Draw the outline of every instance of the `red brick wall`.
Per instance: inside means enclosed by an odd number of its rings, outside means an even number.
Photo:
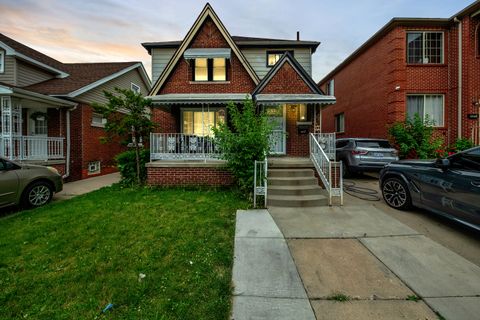
[[[283,65],[260,93],[267,94],[273,94],[277,93],[288,94],[298,94],[307,93],[305,94],[313,93],[312,91],[301,77],[288,62]]]
[[[179,113],[175,112],[178,106],[174,106],[170,108],[160,107],[156,107],[152,108],[152,121],[158,126],[155,128],[155,132],[162,133],[180,133],[179,122]]]
[[[159,94],[176,93],[248,93],[253,91],[255,84],[235,54],[232,52],[228,74],[229,74],[229,81],[222,83],[199,83],[192,82],[192,69],[190,63],[182,57],[174,68],[171,74],[161,89]],[[228,44],[212,20],[208,18],[201,27],[189,47],[192,48],[229,48]]]
[[[287,155],[300,157],[309,156],[309,134],[299,134],[297,125],[298,113],[298,105],[287,105],[286,116],[286,124],[287,138],[286,142],[287,146]],[[309,132],[313,132],[313,126],[311,126]]]
[[[147,185],[168,186],[229,186],[233,184],[233,178],[230,172],[225,169],[193,167],[187,167],[177,168],[171,167],[167,168],[161,167],[147,167]]]

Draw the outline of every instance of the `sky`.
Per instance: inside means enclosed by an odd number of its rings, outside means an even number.
[[[196,0],[149,0],[141,1],[97,0],[0,0],[0,32],[14,39],[63,62],[142,61],[150,75],[151,66],[150,57],[142,46],[141,42],[182,40],[207,2]],[[450,17],[474,1],[472,0],[292,0],[210,0],[211,4],[231,35],[295,39],[298,30],[302,39],[322,42],[313,57],[313,79],[318,81],[347,57],[393,17],[422,17],[443,18]]]

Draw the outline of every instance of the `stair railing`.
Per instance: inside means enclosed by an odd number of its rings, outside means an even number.
[[[267,188],[268,162],[266,157],[264,161],[259,161],[255,160],[254,165],[254,195],[253,199],[254,203],[254,208],[258,207],[257,206],[257,196],[264,196],[264,207],[267,208]]]
[[[332,160],[327,154],[319,143],[318,134],[314,134],[310,133],[310,157],[321,180],[328,194],[329,204],[331,207],[334,199],[338,199],[339,204],[343,206],[343,181],[342,162]]]

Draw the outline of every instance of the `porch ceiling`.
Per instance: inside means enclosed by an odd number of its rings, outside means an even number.
[[[258,94],[254,96],[257,104],[260,105],[282,104],[287,103],[295,103],[318,104],[333,104],[336,102],[336,98],[333,96],[329,96],[318,94]]]
[[[251,95],[248,93],[237,94],[233,94],[213,93],[215,94],[199,93],[194,94],[190,93],[185,94],[168,94],[146,97],[151,99],[154,105],[162,105],[185,104],[199,104],[203,103],[208,104],[225,104],[229,102],[242,102],[246,99],[251,99]]]

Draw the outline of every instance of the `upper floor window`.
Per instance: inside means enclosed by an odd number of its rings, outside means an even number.
[[[335,132],[341,133],[345,131],[345,117],[344,113],[340,113],[340,114],[335,115]]]
[[[3,73],[4,72],[5,56],[4,52],[2,51],[0,51],[0,73]]]
[[[433,126],[440,127],[444,126],[444,95],[420,95],[416,94],[414,95],[407,95],[407,117],[413,119],[414,115],[417,114],[419,115],[421,119],[426,120],[427,118],[431,121],[433,121]]]
[[[326,90],[327,95],[333,96],[334,94],[334,79],[331,79],[327,84]]]
[[[194,64],[193,81],[227,81],[227,58],[194,58]]]
[[[136,85],[135,83],[131,83],[131,90],[134,92],[138,94],[139,92],[140,94],[140,86]]]
[[[275,65],[280,59],[283,54],[288,51],[292,56],[294,55],[294,51],[292,50],[280,50],[276,51],[267,51],[267,67],[271,67]]]
[[[438,64],[443,63],[444,54],[443,53],[443,32],[407,32],[407,63],[416,64]]]
[[[476,56],[479,57],[480,57],[480,24],[478,24],[476,28],[475,36],[476,46]]]

